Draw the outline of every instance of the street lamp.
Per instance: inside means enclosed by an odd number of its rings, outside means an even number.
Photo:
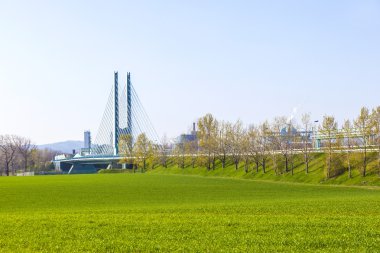
[[[316,125],[319,121],[320,120],[315,120],[314,122],[312,132],[313,130],[313,147],[314,149],[318,148],[319,145],[317,145],[316,132],[315,127],[316,129]]]

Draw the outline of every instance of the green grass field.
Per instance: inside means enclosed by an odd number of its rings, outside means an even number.
[[[110,174],[55,176],[17,177],[0,177],[0,252],[154,252],[159,251],[200,252],[290,252],[380,252],[380,189],[334,186],[320,186],[236,179],[175,175],[159,175],[147,174]]]

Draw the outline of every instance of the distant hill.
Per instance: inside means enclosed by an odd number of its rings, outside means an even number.
[[[48,144],[38,145],[39,150],[40,149],[44,149],[47,148],[52,150],[59,151],[65,153],[72,153],[73,148],[74,149],[77,151],[79,151],[84,145],[83,141],[74,141],[70,140],[68,141],[60,142]]]

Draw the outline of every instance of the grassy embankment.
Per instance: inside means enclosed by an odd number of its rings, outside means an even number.
[[[380,190],[354,187],[339,187],[245,180],[223,178],[175,175],[156,175],[148,173],[142,174],[131,174],[63,175],[59,176],[19,177],[0,177],[0,252],[171,252],[175,251],[208,252],[380,252]]]
[[[172,158],[167,168],[159,167],[149,171],[149,173],[160,174],[174,174],[193,175],[206,176],[229,177],[246,179],[265,180],[288,182],[306,183],[313,184],[329,184],[367,186],[380,186],[380,180],[378,168],[377,153],[369,154],[369,162],[367,168],[367,176],[363,178],[361,174],[362,158],[362,153],[351,154],[350,162],[352,167],[352,177],[348,178],[348,171],[344,154],[340,157],[342,166],[341,169],[342,173],[335,177],[326,179],[326,154],[313,154],[313,158],[310,164],[309,173],[305,174],[305,166],[301,154],[295,158],[294,175],[291,174],[290,167],[288,172],[285,171],[285,162],[279,158],[278,163],[281,173],[276,174],[270,158],[268,160],[266,168],[266,173],[263,173],[261,166],[258,173],[254,164],[251,162],[248,173],[245,172],[243,162],[241,162],[238,170],[236,170],[234,164],[230,161],[224,170],[218,160],[215,170],[207,170],[205,166],[197,166],[192,169],[191,161],[187,161],[185,168],[179,168]]]

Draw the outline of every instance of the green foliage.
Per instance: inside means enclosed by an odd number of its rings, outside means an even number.
[[[149,174],[114,174],[0,178],[0,235],[0,252],[184,252],[369,252],[380,252],[380,190],[349,187],[335,187],[229,179],[171,175],[157,175]],[[217,172],[202,168],[208,173]]]

